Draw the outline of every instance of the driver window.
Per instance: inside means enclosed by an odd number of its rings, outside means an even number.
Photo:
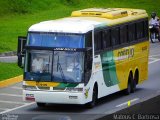
[[[31,63],[32,68],[31,66],[32,72],[37,72],[42,73],[44,69],[44,59],[42,57],[35,55],[33,55],[32,58],[32,65]]]
[[[42,73],[51,73],[51,65],[52,57],[51,59],[52,55],[51,54],[47,55],[42,53],[32,53],[31,56],[31,72]]]

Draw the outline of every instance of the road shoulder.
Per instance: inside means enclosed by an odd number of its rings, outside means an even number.
[[[21,76],[18,76],[8,79],[1,81],[0,82],[0,88],[8,87],[9,86],[17,83],[22,82],[23,78],[23,75],[19,75]]]

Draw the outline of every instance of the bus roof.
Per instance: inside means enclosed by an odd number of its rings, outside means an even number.
[[[85,33],[93,29],[94,28],[101,27],[110,26],[131,21],[136,20],[143,18],[147,18],[148,16],[145,10],[136,9],[122,8],[106,8],[108,9],[100,8],[88,8],[90,9],[86,9],[77,11],[73,11],[70,17],[54,20],[46,21],[42,22],[32,25],[29,29],[30,32],[52,32],[71,33]]]

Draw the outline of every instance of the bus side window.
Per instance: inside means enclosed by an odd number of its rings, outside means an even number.
[[[97,31],[99,32],[95,32],[95,37],[94,41],[95,45],[95,51],[103,50],[102,49],[102,31]]]
[[[128,42],[127,33],[127,26],[125,25],[123,26],[121,26],[120,29],[120,41],[123,45],[123,43],[127,43]]]
[[[91,59],[93,59],[92,54],[92,49],[91,49],[85,52],[85,70],[84,68],[85,72],[84,71],[85,75],[84,73],[85,78],[85,83],[87,84],[91,76],[92,70],[92,64],[93,60]]]
[[[140,39],[144,37],[143,28],[143,21],[136,23],[136,38],[139,39]]]
[[[111,47],[111,34],[110,30],[104,30],[102,36],[103,43],[102,41],[103,45],[103,49]]]
[[[136,32],[135,29],[135,24],[133,23],[134,24],[129,24],[128,27],[128,34],[129,40],[130,42],[135,41],[135,35],[136,37],[135,32]]]
[[[119,37],[120,39],[119,34],[119,28],[118,27],[116,28],[112,28],[111,32],[111,36],[112,46],[117,46],[119,43],[120,45],[120,41]]]
[[[148,37],[149,36],[148,33],[149,33],[148,30],[148,20],[145,20],[144,23],[144,37]]]

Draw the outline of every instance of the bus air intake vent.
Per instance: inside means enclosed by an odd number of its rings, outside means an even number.
[[[38,89],[41,90],[50,90],[50,87],[48,87],[38,86]]]
[[[89,8],[91,9],[86,9],[77,11],[73,11],[71,15],[73,17],[98,17],[110,19],[115,19],[128,16],[128,14],[127,10],[125,10],[118,8],[109,8],[105,9],[101,8]]]

